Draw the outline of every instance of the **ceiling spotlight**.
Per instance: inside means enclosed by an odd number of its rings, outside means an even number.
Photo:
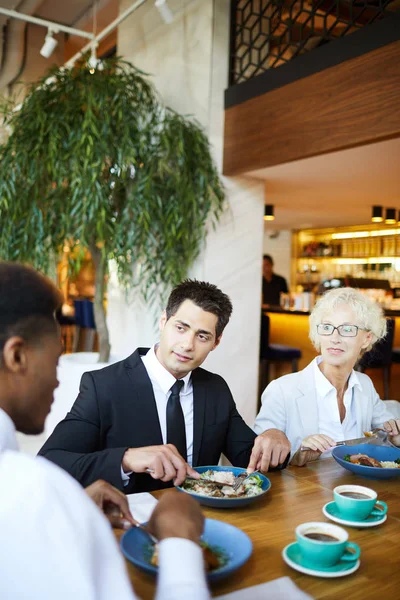
[[[163,20],[166,24],[171,24],[174,18],[173,14],[167,3],[167,0],[155,0],[155,5],[157,9],[158,9]]]
[[[97,58],[97,54],[96,50],[98,45],[98,43],[93,43],[91,47],[91,55],[88,61],[89,71],[92,74],[94,74],[95,70],[100,67],[100,65],[101,61]]]
[[[384,221],[383,220],[383,210],[382,206],[376,206],[376,205],[372,207],[372,216],[371,221],[376,223]]]
[[[53,34],[57,32],[50,29],[49,29],[47,34],[45,38],[45,41],[40,51],[40,53],[43,57],[48,58],[49,58],[55,49],[58,44],[58,42],[53,36]]]
[[[396,217],[396,210],[393,208],[387,208],[386,210],[386,214],[385,223],[388,224],[394,224],[397,222]]]
[[[272,205],[265,205],[264,214],[264,220],[266,221],[270,221],[274,220],[274,206]]]

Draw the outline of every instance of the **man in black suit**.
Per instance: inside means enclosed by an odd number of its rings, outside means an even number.
[[[138,348],[129,358],[104,369],[84,374],[81,381],[80,392],[70,412],[56,428],[39,453],[65,469],[85,486],[100,477],[127,493],[147,491],[182,483],[186,476],[199,477],[191,466],[217,464],[223,452],[235,466],[248,467],[251,456],[251,469],[267,470],[270,464],[274,467],[284,462],[290,450],[290,444],[282,432],[270,430],[258,437],[244,422],[238,413],[227,383],[219,376],[199,368],[209,353],[217,347],[232,311],[230,299],[215,286],[209,283],[187,280],[178,285],[172,292],[160,321],[160,341],[151,350]]]

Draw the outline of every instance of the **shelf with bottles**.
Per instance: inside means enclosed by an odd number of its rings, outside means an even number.
[[[392,261],[386,257],[383,261],[375,263],[369,262],[362,264],[356,259],[346,261],[342,260],[335,262],[327,260],[325,262],[317,260],[317,264],[301,264],[305,259],[299,259],[297,265],[295,281],[297,285],[306,285],[315,284],[326,279],[351,277],[352,278],[361,278],[381,280],[389,280],[393,288],[400,284],[400,259],[397,258]]]
[[[350,264],[400,264],[400,255],[386,256],[387,255],[374,256],[365,255],[353,257],[355,256],[347,257],[348,256],[334,257],[327,256],[305,257],[302,256],[297,259],[298,264],[305,264],[312,265],[315,261],[318,265],[321,262],[326,261],[327,263],[343,265]]]
[[[359,226],[348,230],[342,228],[319,230],[304,230],[297,233],[297,259],[320,259],[351,258],[357,257],[361,258],[388,257],[390,259],[400,257],[400,228],[392,229],[373,226]]]

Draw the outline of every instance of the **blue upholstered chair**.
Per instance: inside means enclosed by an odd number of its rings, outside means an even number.
[[[84,351],[92,351],[94,346],[96,327],[94,319],[94,306],[92,301],[87,299],[83,299],[81,300],[74,300],[75,318],[75,332],[73,344],[73,352],[77,352],[80,341],[82,335],[83,333],[84,345]]]
[[[292,367],[292,372],[298,372],[298,362],[302,355],[301,351],[299,348],[288,346],[281,344],[270,344],[269,342],[270,320],[268,315],[262,314],[261,327],[260,355],[261,367],[261,392],[263,391],[270,381],[270,364],[273,362],[290,362]]]

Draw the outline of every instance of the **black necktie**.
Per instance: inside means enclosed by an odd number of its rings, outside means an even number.
[[[177,380],[171,388],[171,393],[167,403],[166,415],[167,419],[167,443],[175,445],[177,449],[186,462],[187,457],[186,434],[184,417],[180,401],[180,391],[184,384],[183,380]]]

